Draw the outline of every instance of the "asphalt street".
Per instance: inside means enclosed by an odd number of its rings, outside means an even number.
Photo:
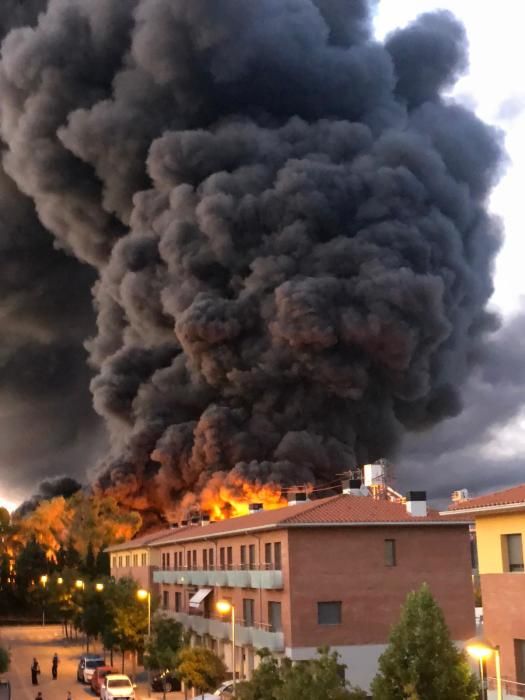
[[[73,700],[85,700],[95,697],[88,686],[84,686],[76,681],[76,672],[79,658],[85,650],[82,645],[64,640],[61,626],[0,627],[0,642],[11,650],[11,669],[5,676],[10,680],[12,689],[12,700],[35,700],[38,690],[42,691],[44,700],[67,700],[67,690],[71,691]],[[32,685],[30,670],[33,657],[37,658],[41,671],[38,687]],[[57,680],[53,681],[51,675],[51,662],[54,652],[58,654],[60,661]],[[142,684],[137,689],[137,700],[144,700],[148,698],[147,687]],[[170,693],[168,697],[172,700],[178,700],[182,695],[178,693]],[[152,693],[151,698],[162,697],[162,694]],[[89,651],[99,651],[95,648]]]

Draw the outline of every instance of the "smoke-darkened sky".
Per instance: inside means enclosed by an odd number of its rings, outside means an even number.
[[[330,480],[345,468],[387,455],[400,462],[399,477],[439,491],[457,483],[453,455],[466,448],[467,432],[476,440],[486,439],[495,420],[511,420],[522,404],[510,371],[519,373],[519,353],[509,354],[509,340],[520,334],[520,318],[502,327],[487,306],[493,291],[493,269],[503,234],[501,222],[488,211],[489,195],[506,167],[502,133],[447,95],[468,65],[466,31],[449,12],[430,12],[378,43],[372,37],[372,4],[362,0],[128,0],[46,0],[8,3],[0,11],[4,35],[0,64],[0,137],[3,143],[3,171],[0,181],[1,308],[0,459],[4,494],[32,491],[44,477],[86,474],[130,505],[167,510],[187,492],[198,492],[214,474],[287,484]],[[477,408],[481,398],[498,392],[499,402],[493,413]]]

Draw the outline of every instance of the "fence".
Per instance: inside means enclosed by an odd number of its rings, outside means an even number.
[[[525,683],[520,683],[502,678],[502,685],[503,697],[509,700],[516,698],[525,698]],[[488,690],[496,690],[496,678],[492,677],[488,677]]]

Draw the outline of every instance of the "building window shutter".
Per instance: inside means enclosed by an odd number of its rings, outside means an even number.
[[[393,539],[384,539],[384,546],[385,566],[392,567],[396,566],[396,541]]]
[[[342,605],[340,601],[333,601],[329,602],[317,602],[318,624],[321,625],[337,625],[342,623]]]

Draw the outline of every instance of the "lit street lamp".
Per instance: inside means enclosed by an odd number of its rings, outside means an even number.
[[[226,600],[219,600],[216,604],[217,611],[222,615],[231,614],[231,622],[232,654],[233,682],[233,695],[235,698],[236,692],[236,661],[235,638],[235,608],[233,604]]]
[[[84,580],[78,579],[75,582],[75,586],[77,589],[84,590],[85,586]]]
[[[152,639],[151,638],[151,594],[149,590],[143,589],[139,589],[136,594],[138,599],[141,601],[147,601],[148,627],[148,640]],[[151,672],[148,667],[148,697],[150,697],[151,691],[151,680],[150,676]]]
[[[45,626],[45,595],[46,585],[48,580],[48,576],[43,574],[40,578],[40,583],[42,584],[44,591],[43,599],[42,606],[43,604],[42,613],[42,626]]]
[[[484,662],[493,655],[495,656],[496,687],[497,691],[497,700],[502,700],[501,663],[499,647],[493,645],[482,639],[475,638],[467,642],[466,649],[469,655],[479,661],[481,686],[482,686],[482,698],[486,700],[487,695],[486,680],[484,677]]]
[[[95,583],[95,588],[97,592],[102,592],[104,589],[104,584],[100,582],[96,582],[98,583]]]

